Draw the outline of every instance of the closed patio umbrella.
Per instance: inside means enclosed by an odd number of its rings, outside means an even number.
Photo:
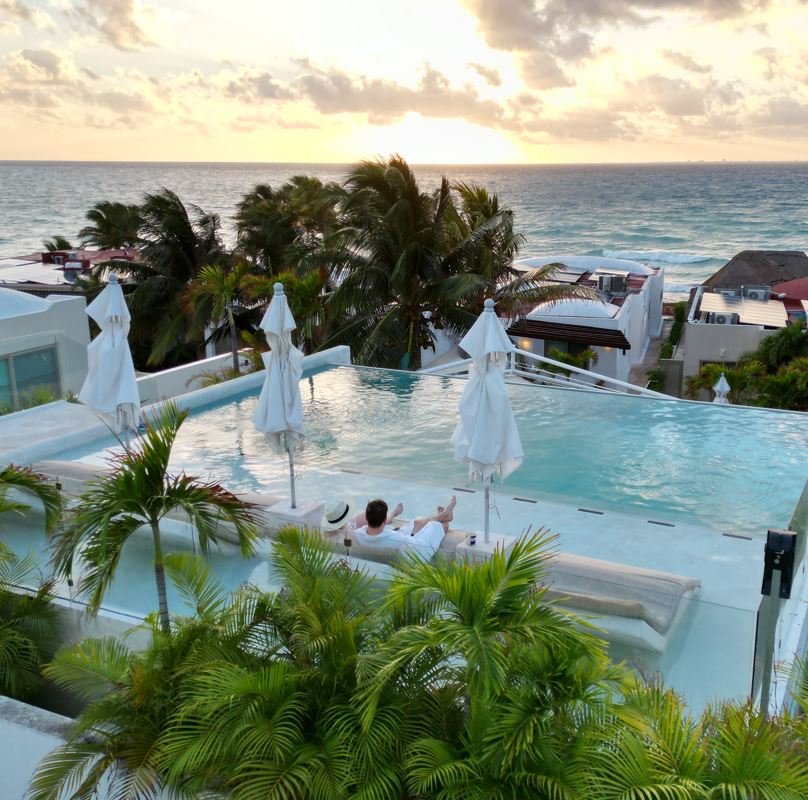
[[[523,462],[523,450],[508,396],[504,373],[508,355],[514,347],[494,312],[494,300],[486,299],[484,311],[460,342],[460,347],[470,355],[474,362],[469,371],[469,377],[459,402],[459,420],[452,437],[456,460],[469,463],[470,480],[482,480],[485,494],[485,542],[489,542],[489,496],[492,479],[496,474],[502,481]]]
[[[124,433],[128,442],[129,431],[136,431],[140,422],[140,400],[134,367],[128,341],[131,317],[115,274],[110,274],[108,284],[88,306],[85,312],[99,325],[101,331],[87,347],[88,363],[88,374],[78,396],[79,401],[87,405],[107,420],[115,433]]]
[[[713,401],[713,403],[720,404],[730,404],[727,396],[731,388],[731,387],[725,377],[724,373],[722,372],[718,381],[713,387],[715,394]]]
[[[275,283],[273,297],[261,323],[271,350],[264,355],[266,377],[257,405],[254,420],[256,428],[264,433],[271,446],[278,452],[287,452],[289,461],[291,496],[291,507],[296,509],[294,465],[294,452],[299,446],[304,433],[302,407],[299,383],[302,373],[303,353],[293,345],[291,336],[296,324],[289,308],[282,283]]]

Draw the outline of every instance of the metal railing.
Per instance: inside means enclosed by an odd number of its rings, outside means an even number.
[[[552,359],[520,349],[516,349],[508,355],[508,362],[505,372],[506,378],[515,376],[538,385],[548,385],[571,389],[592,391],[596,390],[612,393],[651,397],[673,401],[673,397]],[[473,360],[468,358],[421,370],[420,374],[431,374],[449,376],[466,375]]]

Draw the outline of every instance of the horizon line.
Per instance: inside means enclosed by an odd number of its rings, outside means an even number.
[[[549,168],[578,167],[622,167],[702,165],[707,166],[736,165],[801,165],[808,164],[808,159],[762,160],[733,160],[723,159],[719,160],[691,159],[678,161],[590,162],[410,162],[413,167],[494,168],[544,167]],[[209,161],[106,159],[0,159],[0,165],[38,165],[59,164],[82,165],[189,165],[274,166],[278,167],[289,166],[343,167],[367,161],[376,161],[384,158],[379,157],[345,161]]]

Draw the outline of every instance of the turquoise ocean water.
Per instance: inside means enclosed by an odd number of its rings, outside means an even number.
[[[673,297],[700,283],[736,253],[746,248],[807,249],[808,239],[808,163],[748,164],[698,164],[667,165],[497,166],[415,166],[416,173],[425,188],[434,187],[443,173],[453,180],[483,183],[516,211],[516,228],[526,236],[525,255],[572,253],[632,258],[654,265],[666,265],[666,293]],[[177,192],[183,200],[221,215],[227,236],[232,236],[232,216],[238,199],[260,181],[276,186],[295,174],[317,175],[325,180],[342,180],[348,167],[341,165],[289,164],[26,162],[0,162],[0,256],[14,256],[40,249],[42,239],[59,233],[75,240],[87,208],[102,199],[138,202],[143,194],[165,186]]]

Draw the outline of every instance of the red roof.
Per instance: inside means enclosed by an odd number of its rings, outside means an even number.
[[[808,277],[804,277],[773,285],[771,288],[773,293],[783,293],[789,298],[801,300],[808,300]]]

